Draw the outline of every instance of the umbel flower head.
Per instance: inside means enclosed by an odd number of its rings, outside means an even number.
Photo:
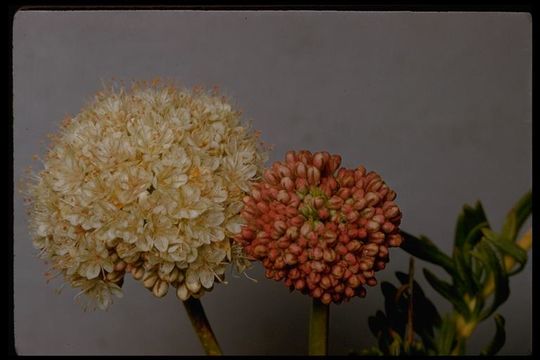
[[[230,239],[240,232],[242,221],[239,213],[243,205],[241,200],[250,187],[250,182],[260,177],[265,152],[256,133],[241,124],[239,112],[231,108],[224,97],[198,89],[193,91],[180,90],[171,85],[139,82],[128,89],[111,87],[97,94],[94,100],[76,116],[65,121],[59,134],[53,136],[53,141],[43,161],[44,168],[28,186],[30,225],[35,245],[54,270],[58,271],[70,285],[81,289],[93,307],[106,308],[112,301],[112,295],[120,295],[124,276],[129,273],[159,298],[164,296],[172,286],[180,299],[185,300],[191,296],[198,297],[213,287],[216,280],[222,280],[227,264],[233,264],[240,272],[250,263],[243,258],[241,248]]]
[[[398,247],[402,240],[398,227],[401,220],[401,213],[394,201],[396,195],[375,172],[367,172],[363,166],[353,169],[340,168],[341,157],[327,152],[289,151],[284,162],[275,162],[269,169],[265,170],[263,179],[253,185],[250,195],[242,198],[245,205],[241,213],[246,222],[236,239],[252,259],[260,260],[266,270],[266,277],[285,283],[291,290],[295,289],[319,299],[326,304],[333,302],[338,303],[356,296],[366,296],[365,285],[374,286],[377,282],[373,274],[384,268],[389,259],[389,247]]]

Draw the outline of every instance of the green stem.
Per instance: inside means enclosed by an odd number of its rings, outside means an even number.
[[[329,311],[329,305],[326,305],[314,298],[312,302],[312,305],[310,317],[309,340],[309,355],[327,355],[328,339]]]
[[[206,316],[200,300],[192,297],[183,302],[185,308],[194,329],[197,334],[202,345],[207,355],[222,355],[222,352],[213,332]]]

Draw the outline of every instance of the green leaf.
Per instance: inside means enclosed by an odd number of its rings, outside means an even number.
[[[516,243],[508,241],[494,233],[493,231],[486,229],[482,230],[486,239],[505,255],[511,256],[513,258],[520,264],[524,266],[527,261],[527,252],[523,249],[519,247]]]
[[[478,223],[475,227],[473,227],[469,232],[465,241],[465,244],[469,244],[471,249],[474,245],[480,241],[482,237],[482,229],[486,228],[489,229],[489,223],[486,221]]]
[[[452,259],[447,255],[440,251],[436,245],[431,240],[424,236],[417,237],[402,231],[401,233],[405,239],[400,247],[410,254],[418,258],[440,266],[444,269],[451,275],[455,274],[455,271]]]
[[[447,314],[444,318],[438,332],[437,333],[435,341],[437,346],[438,351],[437,355],[450,355],[456,341],[456,329],[455,324],[452,318]]]
[[[395,299],[397,291],[397,288],[389,282],[385,281],[381,283],[381,289],[383,294],[385,298],[385,311],[389,326],[402,336],[404,336],[406,326],[407,318],[407,304],[404,298],[400,297],[396,303]]]
[[[510,292],[508,276],[503,267],[503,260],[500,255],[495,252],[488,243],[481,242],[471,255],[477,257],[484,265],[488,269],[489,273],[493,276],[494,286],[493,301],[489,308],[482,312],[479,318],[480,321],[485,319],[495,312],[500,305],[508,299]]]
[[[469,237],[470,233],[481,223],[485,223],[487,228],[489,226],[483,207],[478,200],[474,208],[468,205],[464,205],[463,209],[458,218],[456,226],[454,243],[455,247],[459,248],[468,242],[474,247],[475,242],[479,241],[481,237]]]
[[[436,291],[453,304],[454,308],[467,319],[469,318],[470,314],[469,308],[463,299],[463,294],[458,294],[456,287],[453,286],[437,278],[432,272],[425,268],[423,271],[426,279],[433,288]]]
[[[493,355],[497,354],[504,345],[506,340],[505,325],[505,319],[499,314],[495,314],[494,318],[496,326],[496,332],[494,337],[490,343],[481,353],[481,355]]]
[[[457,277],[453,277],[456,284],[460,289],[462,293],[475,294],[478,290],[478,285],[475,280],[473,274],[472,268],[470,263],[470,259],[466,261],[466,258],[462,250],[458,249],[454,249],[454,262]]]
[[[388,327],[388,322],[382,311],[378,310],[380,311],[377,311],[375,316],[370,316],[368,319],[368,325],[370,329],[374,336],[378,338],[383,330],[384,329]]]
[[[520,228],[530,215],[532,211],[532,193],[529,189],[529,191],[523,195],[509,212],[507,215],[506,220],[503,226],[502,234],[511,241],[515,241],[515,240]]]
[[[517,232],[517,217],[515,213],[516,212],[512,212],[507,215],[507,216],[504,223],[501,234],[505,241],[512,242],[514,242]]]

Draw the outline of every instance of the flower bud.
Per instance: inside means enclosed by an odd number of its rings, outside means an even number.
[[[264,173],[264,179],[269,183],[273,185],[277,184],[278,182],[277,178],[274,174],[270,169],[267,169]]]
[[[357,275],[353,275],[348,278],[347,283],[350,287],[354,289],[362,284],[360,277]]]
[[[394,206],[387,209],[384,213],[385,218],[390,219],[396,217],[398,214],[399,216],[400,211],[398,207]]]
[[[285,261],[283,257],[279,256],[280,257],[277,257],[274,263],[274,268],[279,270],[283,269],[286,265]]]
[[[172,271],[165,277],[165,280],[169,282],[170,283],[172,283],[178,280],[180,275],[181,274],[179,269],[176,267],[174,267]]]
[[[384,183],[380,180],[373,180],[367,187],[368,191],[375,192],[376,192],[382,187]]]
[[[385,221],[386,220],[384,216],[380,214],[377,214],[372,217],[372,220],[382,225]],[[377,210],[379,210],[378,208]]]
[[[330,263],[333,262],[336,258],[335,250],[326,248],[326,249],[323,250],[323,259],[328,263]]]
[[[380,227],[380,225],[378,222],[371,220],[369,220],[366,224],[365,228],[366,228],[367,231],[372,233],[378,231]]]
[[[300,290],[304,289],[305,285],[305,281],[302,279],[298,279],[294,284],[294,286],[296,290]]]
[[[313,157],[313,166],[315,166],[318,170],[322,171],[324,167],[325,163],[325,161],[323,153],[317,152],[319,153],[315,153]]]
[[[351,194],[351,192],[349,188],[345,188],[344,187],[340,188],[336,195],[345,201],[346,200],[350,198]]]
[[[353,223],[356,222],[359,217],[359,213],[356,211],[350,211],[346,216],[346,218],[349,223]]]
[[[313,186],[315,186],[319,185],[320,181],[320,171],[316,167],[310,166],[309,168],[308,166],[307,175],[308,183]]]
[[[312,250],[312,258],[316,260],[319,260],[323,258],[323,252],[321,248],[317,247],[313,249]]]
[[[389,246],[398,247],[401,245],[402,239],[401,235],[397,234],[392,234],[394,235],[390,235],[388,239],[388,244]]]
[[[356,257],[351,253],[347,253],[344,257],[344,260],[350,265],[354,265],[357,261]]]
[[[360,213],[360,215],[362,218],[369,219],[375,214],[375,209],[372,207],[366,207],[368,208],[364,208]]]
[[[307,236],[312,230],[311,226],[309,222],[304,222],[300,229],[300,234],[303,236]]]
[[[380,200],[379,196],[377,193],[373,192],[368,192],[365,196],[367,206],[371,207],[378,203]]]
[[[292,174],[290,170],[287,166],[280,164],[278,165],[277,171],[278,175],[282,178],[288,177],[290,178]]]
[[[295,265],[297,262],[297,257],[294,255],[290,253],[286,253],[284,259],[285,263],[288,265]]]
[[[186,282],[186,286],[192,293],[196,293],[200,290],[201,286],[201,284],[198,280],[196,281],[190,282]],[[188,279],[189,281],[189,278]]]
[[[393,232],[395,229],[395,225],[389,222],[385,222],[382,227],[382,229],[386,234]]]
[[[302,275],[297,267],[293,267],[288,273],[288,277],[294,280],[299,278]]]
[[[161,297],[165,296],[168,291],[169,285],[166,281],[158,280],[157,280],[152,289],[153,294],[157,297]]]
[[[313,204],[316,209],[320,209],[324,206],[325,202],[325,200],[323,198],[319,196],[314,199]]]
[[[327,164],[327,169],[328,173],[333,174],[341,164],[341,156],[337,155],[331,155],[331,156]]]
[[[152,288],[158,279],[158,275],[155,273],[148,272],[150,273],[146,273],[143,278],[143,283],[145,287],[149,289]]]
[[[180,300],[184,301],[188,299],[190,295],[188,290],[184,283],[177,288],[177,296]]]
[[[254,248],[253,252],[257,257],[261,257],[266,255],[267,253],[267,247],[263,245],[258,245]]]
[[[120,272],[124,271],[127,265],[127,263],[123,261],[120,261],[114,265],[114,270]]]
[[[376,244],[380,244],[384,243],[385,239],[385,234],[382,232],[378,231],[378,232],[371,233],[369,236],[370,241]]]
[[[141,280],[145,274],[145,272],[144,268],[140,267],[136,268],[133,268],[132,273],[133,278],[136,280]]]
[[[243,228],[242,226],[241,232],[242,238],[244,238],[246,240],[250,240],[254,239],[256,234],[255,233],[254,231],[245,226]]]
[[[112,282],[116,282],[123,278],[124,273],[117,271],[112,271],[114,272],[107,273],[106,278],[108,281]]]
[[[366,278],[366,281],[367,283],[370,278],[373,278],[374,274],[374,270],[370,269],[370,270],[363,271],[362,275]]]
[[[270,261],[274,262],[277,258],[280,255],[281,251],[275,248],[271,248],[268,253],[268,257],[270,260]]]
[[[321,276],[320,284],[319,282],[321,288],[325,290],[331,287],[331,282],[329,277],[327,276],[323,276],[322,278]]]
[[[287,229],[287,226],[285,222],[283,221],[279,220],[275,222],[274,223],[274,228],[280,235],[284,233]]]
[[[359,263],[359,266],[360,270],[364,271],[364,273],[372,268],[374,263],[373,259],[366,258],[362,258]]]
[[[306,178],[307,176],[307,169],[305,164],[301,162],[299,162],[296,167],[296,176],[299,178]]]
[[[288,151],[286,154],[286,162],[291,165],[296,163],[296,155],[294,151]]]
[[[251,193],[251,197],[257,202],[262,200],[261,193],[258,189],[254,188],[252,188]]]
[[[377,284],[377,280],[373,277],[370,278],[366,280],[367,285],[372,286],[376,286]]]
[[[288,191],[284,190],[280,190],[278,193],[277,200],[284,204],[286,204],[290,201],[290,197]]]
[[[336,265],[332,267],[332,274],[338,279],[342,277],[344,273],[344,269],[340,266],[338,265]]]
[[[362,249],[362,255],[368,257],[372,257],[376,255],[379,251],[379,247],[377,244],[371,243],[367,243]]]
[[[332,296],[328,293],[324,293],[321,297],[321,302],[326,305],[330,304],[330,303],[332,300]]]
[[[360,179],[364,177],[366,173],[366,170],[364,166],[361,165],[357,167],[354,172],[355,177],[355,181],[356,180]]]
[[[314,289],[311,294],[312,296],[312,297],[316,298],[320,298],[321,297],[323,293],[323,289],[319,287],[318,287]]]
[[[362,247],[362,245],[359,241],[355,240],[351,240],[346,246],[349,251],[354,252],[358,250]]]
[[[349,251],[346,246],[341,243],[338,243],[335,248],[337,253],[338,254],[343,256],[344,255],[349,252]]]
[[[319,261],[311,261],[310,264],[312,270],[316,272],[322,272],[324,268],[323,264]]]
[[[342,186],[346,187],[347,188],[354,186],[355,184],[354,176],[349,174],[344,177],[341,182]]]
[[[280,182],[282,187],[287,191],[291,191],[295,188],[295,184],[291,178],[289,177],[283,177]]]

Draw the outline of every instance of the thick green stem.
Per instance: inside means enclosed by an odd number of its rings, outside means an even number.
[[[312,302],[312,305],[310,317],[309,340],[309,355],[327,355],[328,339],[329,311],[329,305],[326,305],[314,298]]]
[[[213,332],[206,316],[200,300],[191,297],[183,302],[184,306],[191,321],[193,327],[196,332],[203,347],[207,355],[222,355],[222,352]]]

